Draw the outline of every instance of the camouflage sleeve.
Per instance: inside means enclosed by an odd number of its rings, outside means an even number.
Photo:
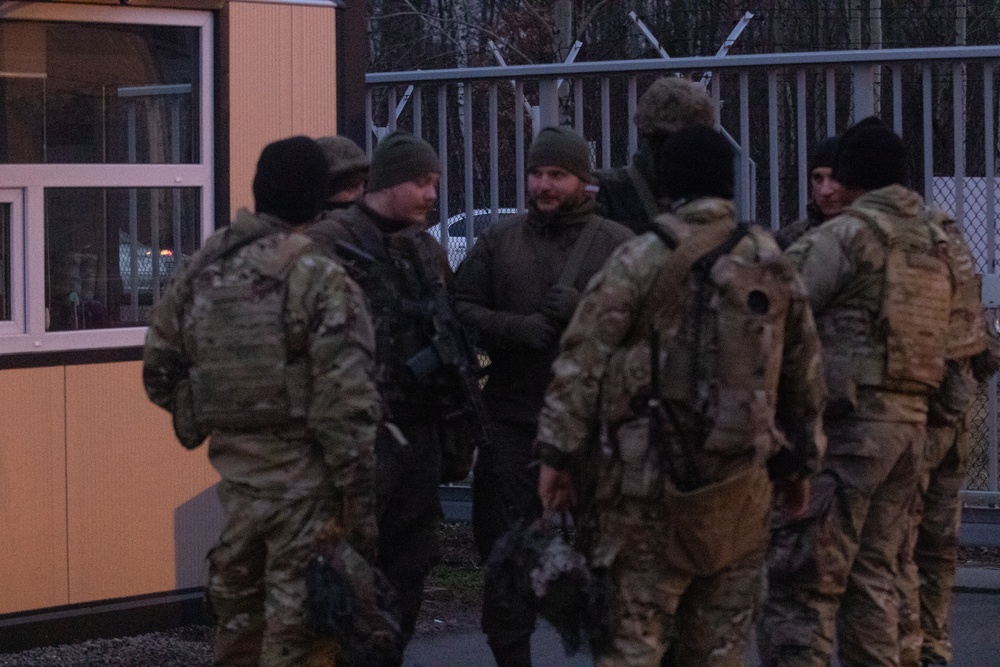
[[[289,278],[289,312],[303,314],[309,339],[308,346],[312,371],[312,388],[307,419],[329,467],[335,489],[345,502],[346,512],[363,522],[374,519],[375,432],[381,416],[379,396],[373,378],[374,337],[372,324],[365,307],[361,290],[338,264],[317,255],[305,255]]]
[[[145,339],[143,359],[143,382],[147,395],[152,402],[170,412],[174,411],[178,385],[187,378],[190,363],[184,352],[182,330],[183,324],[184,282],[174,279],[150,315],[150,320]]]
[[[820,342],[804,285],[797,275],[789,276],[792,283],[792,297],[785,323],[784,346],[776,412],[776,421],[788,440],[790,451],[799,467],[809,472],[817,471],[826,447],[826,441],[822,426],[822,418],[826,400],[826,388],[823,373]]]
[[[957,225],[949,220],[944,227],[948,240],[948,261],[954,284],[951,312],[949,318],[949,331],[945,357],[950,360],[968,359],[986,349],[986,334],[981,297],[981,284],[975,270],[975,260]]]
[[[585,442],[598,415],[600,388],[607,364],[612,354],[622,343],[632,326],[639,311],[641,298],[649,288],[655,273],[644,259],[652,252],[663,253],[662,244],[655,251],[652,245],[660,243],[651,234],[626,243],[614,252],[602,270],[591,279],[561,340],[559,355],[552,368],[553,378],[547,390],[539,421],[537,444],[541,460],[554,467],[564,467]]]
[[[822,313],[841,290],[846,277],[852,274],[852,261],[846,250],[838,228],[831,222],[797,240],[784,253],[791,265],[801,274],[813,313]]]

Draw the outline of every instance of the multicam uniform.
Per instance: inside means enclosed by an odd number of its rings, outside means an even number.
[[[898,598],[894,584],[918,476],[918,461],[923,451],[928,395],[941,382],[953,284],[947,265],[948,239],[918,194],[896,184],[865,193],[841,214],[790,246],[786,254],[803,275],[824,347],[824,363],[829,399],[824,425],[830,442],[821,472],[812,477],[810,503],[805,517],[794,520],[779,515],[774,524],[768,562],[770,587],[758,633],[764,665],[828,665],[831,660],[835,627],[843,665],[898,665]]]
[[[919,485],[920,493],[913,507],[911,530],[903,552],[898,586],[900,595],[900,660],[903,667],[918,667],[922,665],[946,665],[952,658],[947,626],[953,582],[957,565],[960,512],[959,492],[966,476],[970,451],[969,412],[980,384],[990,378],[996,365],[988,349],[980,297],[981,285],[975,270],[975,261],[955,222],[939,213],[937,220],[949,237],[949,262],[955,283],[946,353],[946,372],[940,388],[930,397],[927,433]],[[986,371],[981,370],[980,359],[985,361]]]
[[[743,665],[753,613],[761,598],[771,490],[765,463],[786,446],[802,471],[815,470],[824,445],[819,423],[823,402],[819,342],[802,286],[767,232],[751,227],[742,238],[736,236],[732,202],[718,199],[699,199],[658,220],[677,244],[668,251],[655,233],[647,233],[620,246],[590,284],[563,338],[540,420],[538,439],[542,461],[558,469],[572,468],[581,490],[594,488],[582,498],[595,532],[588,549],[591,568],[607,581],[608,636],[594,638],[595,663],[603,667],[658,665],[669,647],[671,665]],[[649,400],[655,398],[651,349],[655,339],[662,344],[659,375],[665,415],[661,442],[651,442]],[[698,270],[697,259],[738,237],[736,244]],[[600,441],[592,440],[593,422],[599,421]],[[596,470],[596,483],[586,480],[587,470]],[[776,416],[789,440],[776,429]]]
[[[329,664],[334,658],[332,645],[314,638],[305,627],[303,608],[305,596],[304,570],[320,530],[334,519],[360,552],[372,556],[375,542],[374,439],[379,416],[378,398],[372,374],[373,331],[359,290],[340,266],[314,251],[308,241],[276,217],[240,211],[231,227],[214,235],[182,271],[153,312],[146,341],[143,376],[149,398],[174,414],[175,429],[186,445],[193,448],[210,434],[209,457],[222,478],[218,488],[226,519],[219,542],[209,553],[208,597],[217,620],[215,659],[218,665],[288,665]]]
[[[443,398],[452,389],[435,376],[417,379],[406,363],[429,345],[433,329],[429,313],[423,305],[427,289],[443,289],[452,276],[445,251],[427,232],[414,230],[401,221],[386,219],[361,203],[344,210],[329,212],[328,218],[313,225],[308,232],[323,248],[334,254],[344,252],[335,243],[344,242],[371,256],[371,265],[355,256],[343,256],[349,270],[364,292],[375,326],[377,383],[384,402],[388,426],[379,429],[376,441],[379,544],[377,564],[398,592],[401,610],[401,628],[406,641],[412,636],[423,598],[423,581],[440,557],[438,529],[442,513],[439,495],[442,461],[442,427],[447,408]],[[430,280],[433,285],[423,285],[421,280]]]
[[[822,212],[814,202],[810,202],[807,206],[807,215],[803,218],[787,225],[778,230],[775,234],[775,240],[783,251],[789,247],[804,235],[824,222],[824,218]]]

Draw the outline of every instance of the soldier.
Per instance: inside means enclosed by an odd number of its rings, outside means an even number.
[[[820,425],[823,403],[819,342],[803,286],[769,234],[758,227],[734,222],[732,150],[723,136],[706,127],[679,130],[665,141],[657,166],[663,188],[674,203],[674,213],[658,217],[652,230],[621,246],[590,282],[562,340],[540,418],[537,444],[542,462],[538,492],[547,511],[564,511],[581,491],[596,520],[596,534],[589,549],[589,564],[604,590],[594,607],[605,610],[604,632],[591,637],[596,666],[658,666],[669,648],[665,665],[743,665],[747,657],[751,621],[763,591],[763,565],[772,500],[772,481],[789,513],[803,509],[808,494],[804,476],[816,467],[825,445]],[[596,484],[582,478],[588,460],[597,471]]]
[[[807,216],[784,227],[775,234],[775,240],[783,250],[787,248],[805,233],[841,213],[844,206],[842,200],[842,186],[832,178],[833,160],[837,144],[837,137],[828,137],[817,143],[809,157],[808,169],[811,200],[807,206]]]
[[[527,160],[528,213],[486,229],[459,268],[454,287],[457,314],[471,331],[477,333],[480,346],[490,355],[490,367],[484,397],[490,418],[490,441],[478,451],[473,484],[473,525],[476,542],[483,562],[488,559],[496,541],[520,519],[540,515],[532,445],[550,367],[558,350],[558,339],[575,309],[581,290],[618,245],[633,235],[628,229],[594,214],[594,201],[587,189],[591,179],[589,147],[580,135],[564,127],[542,128],[529,149]],[[530,665],[530,638],[536,622],[532,610],[515,608],[487,584],[484,594],[482,625],[499,667]]]
[[[339,254],[365,293],[375,327],[377,383],[383,399],[386,419],[376,438],[379,539],[377,564],[398,592],[401,609],[401,628],[407,641],[412,635],[422,602],[424,579],[439,558],[438,529],[442,513],[438,489],[442,478],[442,448],[466,407],[456,394],[469,389],[468,378],[438,357],[437,343],[457,325],[445,292],[452,275],[444,249],[425,231],[428,217],[436,202],[440,168],[438,157],[428,142],[409,134],[397,131],[382,139],[373,155],[367,192],[349,208],[330,213],[309,232],[329,252]],[[479,390],[473,378],[473,393]]]
[[[209,553],[208,599],[216,619],[215,664],[224,666],[333,664],[335,645],[308,632],[303,615],[305,591],[304,571],[320,531],[332,522],[358,551],[372,559],[375,550],[374,441],[380,410],[372,374],[373,332],[360,291],[339,265],[320,254],[299,230],[319,214],[326,181],[327,164],[319,146],[308,137],[294,137],[267,145],[261,154],[253,184],[256,214],[241,209],[230,227],[215,233],[179,273],[152,314],[145,347],[143,381],[150,400],[173,413],[175,430],[183,445],[193,449],[210,435],[209,457],[221,477],[218,490],[226,518],[219,542]]]
[[[992,336],[987,336],[980,298],[981,284],[975,272],[975,262],[957,224],[950,218],[938,216],[949,238],[949,259],[956,285],[947,345],[945,377],[940,387],[930,398],[926,441],[919,484],[919,496],[913,506],[909,535],[903,550],[898,586],[900,597],[900,662],[903,667],[948,665],[952,656],[947,621],[957,563],[960,520],[960,490],[965,479],[971,452],[970,413],[976,393],[993,375],[1000,364],[1000,347]]]
[[[348,207],[363,194],[370,169],[370,161],[361,148],[349,138],[338,136],[324,136],[316,140],[325,153],[329,166],[329,172],[324,209],[329,211]]]
[[[714,127],[715,113],[711,100],[702,87],[684,78],[667,76],[655,80],[638,100],[633,120],[639,136],[638,148],[631,165],[597,172],[599,188],[596,198],[597,214],[625,225],[638,234],[648,230],[653,219],[658,215],[669,210],[669,198],[661,186],[662,180],[655,172],[656,154],[664,140],[679,129],[693,126]]]
[[[805,280],[824,349],[824,366],[829,398],[824,423],[830,445],[821,471],[812,477],[810,506],[804,518],[779,516],[774,525],[768,562],[770,587],[759,630],[759,644],[766,665],[829,665],[836,631],[842,665],[899,665],[897,573],[918,476],[918,458],[923,454],[929,395],[943,380],[953,285],[948,265],[949,239],[938,223],[940,214],[928,207],[917,193],[905,187],[907,172],[906,150],[901,140],[876,117],[856,123],[841,136],[833,176],[844,188],[845,211],[801,238],[785,252]]]

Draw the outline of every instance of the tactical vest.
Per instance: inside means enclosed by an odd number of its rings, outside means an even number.
[[[930,223],[930,211],[920,220],[901,219],[875,211],[851,207],[843,213],[863,221],[885,250],[885,265],[881,285],[876,273],[858,289],[845,292],[817,321],[824,348],[824,362],[831,398],[830,408],[836,411],[840,401],[853,402],[854,387],[871,387],[899,393],[926,394],[939,385],[944,373],[944,352],[949,323],[953,284],[947,261],[947,240],[940,229]]]
[[[241,260],[237,269],[221,273],[212,265],[192,277],[193,329],[185,333],[195,363],[190,371],[191,394],[196,423],[207,433],[216,429],[241,431],[280,426],[306,420],[311,383],[306,332],[291,329],[286,325],[287,279],[299,258],[311,245],[309,239],[299,234],[278,233],[261,239],[241,249],[236,256]]]
[[[345,268],[362,289],[373,321],[375,338],[376,381],[384,401],[397,413],[409,406],[426,406],[440,403],[435,379],[418,379],[407,362],[429,347],[433,333],[433,323],[426,303],[425,290],[436,287],[422,284],[421,275],[433,269],[422,270],[415,262],[422,261],[417,240],[405,234],[380,237],[375,248],[376,239],[355,239],[364,244],[359,248],[371,255],[371,264],[365,265],[355,259],[345,257]],[[428,416],[418,412],[417,416]]]
[[[704,245],[691,253],[697,260],[718,245],[718,239],[706,243],[707,227],[667,217],[666,226],[679,240],[679,246],[667,256],[650,293],[644,299],[645,308],[655,307],[653,314],[641,313],[625,347],[612,356],[607,377],[604,410],[606,431],[624,464],[621,492],[632,497],[649,497],[661,483],[663,465],[648,443],[648,419],[641,409],[652,392],[649,331],[644,322],[652,324],[660,339],[660,395],[667,409],[665,450],[682,457],[675,443],[683,439],[688,447],[724,457],[749,455],[762,464],[784,442],[773,421],[783,352],[785,318],[791,300],[790,275],[773,240],[752,228],[731,253],[725,253],[706,268],[686,271],[683,256],[701,241]]]

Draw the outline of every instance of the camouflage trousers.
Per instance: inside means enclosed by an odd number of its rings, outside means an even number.
[[[317,531],[334,515],[335,501],[330,498],[273,499],[257,497],[248,489],[222,481],[217,488],[226,519],[219,541],[208,554],[209,567],[208,600],[216,620],[214,651],[215,664],[223,667],[332,665],[335,658],[335,645],[330,641],[316,638],[307,630],[303,613],[305,596],[304,569],[313,552]]]
[[[909,538],[903,551],[898,587],[900,594],[900,659],[903,667],[949,664],[952,654],[947,622],[957,564],[961,505],[959,493],[966,475],[971,444],[967,422],[955,426],[929,427],[919,494],[913,506]]]
[[[809,507],[803,518],[792,520],[775,515],[768,558],[768,592],[757,634],[763,665],[770,667],[825,667],[831,664],[835,633],[839,648],[840,663],[845,667],[899,666],[898,618],[899,600],[896,588],[900,552],[904,543],[918,475],[918,456],[924,445],[923,424],[875,422],[842,419],[827,421],[828,450],[820,471],[812,476]]]
[[[378,518],[378,552],[376,564],[396,590],[400,608],[400,623],[404,644],[412,637],[423,600],[424,582],[431,569],[440,559],[439,528],[442,514],[439,491],[441,463],[440,437],[436,422],[398,419],[394,421],[406,438],[408,444],[402,445],[390,436],[385,429],[380,429],[376,441],[377,472],[376,481],[376,494]]]
[[[604,576],[609,599],[606,637],[592,640],[595,667],[653,667],[659,665],[713,667],[741,667],[747,664],[751,629],[762,598],[764,582],[763,567],[766,537],[761,535],[762,548],[707,576],[697,576],[669,565],[663,557],[666,533],[662,517],[651,517],[642,503],[625,500],[612,510],[601,512],[598,542],[591,562],[599,567],[607,544],[615,544],[616,555]]]

